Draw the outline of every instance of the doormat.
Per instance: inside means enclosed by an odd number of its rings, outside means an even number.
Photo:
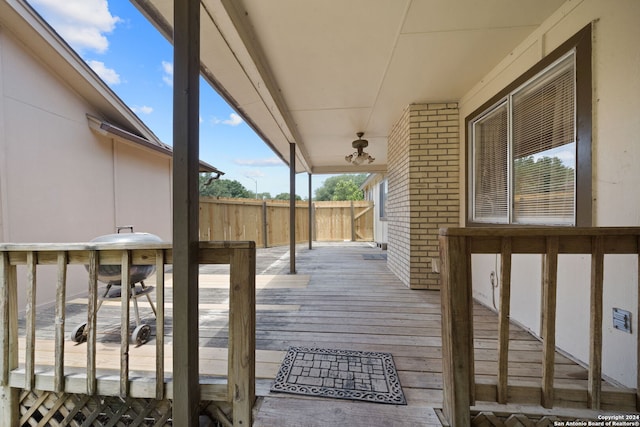
[[[370,352],[327,349],[296,347],[290,347],[285,357],[270,391],[312,396],[365,401],[389,404],[406,405],[406,400],[402,390],[391,353]]]

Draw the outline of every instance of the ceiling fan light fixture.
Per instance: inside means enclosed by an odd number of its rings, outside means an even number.
[[[361,138],[365,134],[362,132],[357,132],[358,139],[352,142],[352,146],[356,151],[344,157],[346,162],[357,166],[360,165],[366,161],[370,164],[376,159],[369,154],[363,150],[368,146],[368,141]]]

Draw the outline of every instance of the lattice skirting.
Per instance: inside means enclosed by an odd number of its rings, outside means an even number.
[[[22,390],[19,401],[20,427],[35,426],[50,426],[54,427],[71,426],[76,427],[101,426],[172,426],[172,403],[168,400],[164,400],[123,398],[110,396],[92,396],[31,390],[33,391]],[[225,415],[218,409],[216,402],[201,402],[202,413],[212,418],[216,416]],[[212,425],[221,425],[214,421]]]
[[[486,412],[471,413],[471,427],[513,427],[517,426],[538,427],[551,427],[561,425],[566,425],[568,421],[574,421],[576,425],[587,425],[587,418],[583,424],[576,422],[581,420],[573,419],[551,415],[527,415],[519,413],[510,414],[500,413]]]

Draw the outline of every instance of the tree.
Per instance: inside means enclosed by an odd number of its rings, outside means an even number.
[[[342,181],[339,181],[336,185],[332,199],[334,201],[350,201],[363,200],[363,192],[355,182],[351,180],[346,180]]]
[[[290,193],[281,193],[277,195],[276,195],[274,199],[275,200],[290,200]],[[295,200],[302,200],[302,199],[299,195],[295,195]]]
[[[320,201],[355,200],[363,200],[363,195],[359,188],[367,178],[367,174],[345,174],[328,178],[324,181],[323,185],[316,189],[315,194],[315,200]]]
[[[218,197],[237,198],[251,198],[256,195],[248,190],[239,182],[235,180],[219,179],[210,181],[211,175],[210,173],[200,174],[199,181],[199,194],[202,196]]]
[[[542,192],[561,192],[573,189],[575,179],[575,170],[572,168],[563,164],[559,158],[546,156],[536,159],[532,156],[528,156],[514,160],[515,194],[538,194]]]

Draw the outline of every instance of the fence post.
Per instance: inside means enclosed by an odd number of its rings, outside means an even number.
[[[263,242],[264,248],[268,248],[268,219],[267,202],[263,200],[262,207],[262,218],[263,238]]]
[[[443,377],[443,412],[452,427],[470,426],[470,409],[473,399],[473,389],[475,382],[473,375],[473,343],[471,290],[469,284],[470,257],[467,251],[466,239],[462,236],[449,236],[446,229],[441,231],[439,236],[440,246],[441,272]]]
[[[317,207],[315,201],[313,204],[313,212],[312,216],[313,222],[313,237],[316,241],[317,239],[317,211],[316,213]]]
[[[353,201],[351,201],[350,204],[351,227],[351,241],[355,241],[356,239],[355,220],[355,210]]]

